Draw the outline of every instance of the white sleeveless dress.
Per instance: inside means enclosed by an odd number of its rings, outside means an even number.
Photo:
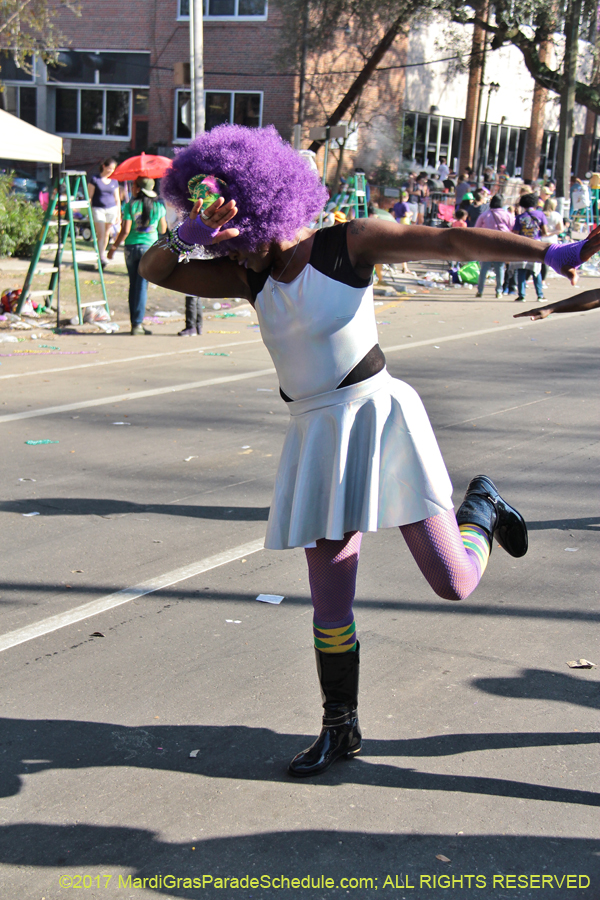
[[[357,384],[336,388],[377,342],[372,284],[357,277],[350,263],[346,243],[346,225],[340,225],[316,233],[309,263],[289,285],[276,281],[267,273],[248,273],[262,338],[274,362],[283,392],[292,400],[287,404],[291,417],[276,477],[265,542],[268,550],[310,546],[320,538],[339,540],[348,531],[370,531],[420,521],[452,508],[452,486],[424,406],[415,390],[407,384],[391,377],[386,369]]]

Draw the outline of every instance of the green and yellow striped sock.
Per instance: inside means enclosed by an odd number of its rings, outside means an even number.
[[[466,523],[459,525],[459,529],[464,546],[466,550],[474,555],[478,563],[480,570],[480,576],[483,574],[487,565],[491,550],[489,538],[483,529],[476,525]]]
[[[336,623],[322,623],[315,619],[313,621],[314,645],[320,651],[326,653],[342,653],[356,651],[356,630],[354,617],[352,613],[347,619]]]

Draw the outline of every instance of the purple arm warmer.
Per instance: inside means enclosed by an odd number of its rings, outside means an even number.
[[[176,230],[180,240],[189,245],[199,245],[206,246],[212,244],[214,239],[219,232],[220,228],[212,229],[205,224],[200,215],[193,220],[187,218],[180,224]]]
[[[558,273],[562,275],[562,268],[566,266],[570,268],[577,268],[582,264],[581,255],[581,251],[587,240],[565,244],[549,244],[544,257],[544,262]]]

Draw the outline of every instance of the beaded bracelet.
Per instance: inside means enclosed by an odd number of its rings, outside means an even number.
[[[190,245],[182,241],[178,234],[178,227],[169,233],[169,235],[163,246],[178,255],[178,263],[189,263],[191,255],[196,248],[194,244]]]

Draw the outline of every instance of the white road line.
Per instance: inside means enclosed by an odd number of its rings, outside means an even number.
[[[0,423],[32,418],[105,405],[182,391],[254,378],[275,373],[275,368],[271,368],[228,376],[224,376],[193,382],[136,392],[130,392],[114,396],[79,402],[0,416]]]
[[[424,346],[435,345],[442,343],[489,334],[528,327],[534,324],[540,326],[540,322],[535,322],[523,319],[520,324],[514,324],[468,332],[462,332],[455,334],[401,344],[383,348],[384,353],[389,353],[411,348]],[[551,316],[544,321],[544,326],[553,321],[564,320],[580,313],[572,313],[559,316]]]
[[[235,346],[263,342],[260,338],[249,340],[243,340],[211,345],[198,345],[175,351],[171,351],[103,361],[98,361],[91,363],[73,365],[19,373],[14,373],[0,376],[0,380],[64,372],[70,372],[74,370],[125,363],[134,361],[159,358],[195,352],[218,349],[222,347]],[[59,339],[59,337],[53,335],[53,339]]]
[[[264,537],[238,546],[156,577],[140,584],[103,597],[0,636],[0,652],[112,609],[142,596],[159,590],[262,550],[264,546]]]
[[[134,361],[159,358],[206,350],[216,349],[226,346],[235,346],[263,342],[260,338],[244,341],[240,340],[231,342],[199,347],[191,347],[176,351],[169,351],[162,353],[147,354],[126,358],[94,362],[25,372],[0,375],[0,380],[25,377],[64,372],[70,372],[74,370],[126,363]],[[513,324],[492,329],[467,333],[463,332],[450,336],[398,345],[387,348],[383,352],[388,352],[415,347],[437,344],[441,341],[454,340],[514,328],[520,328],[533,323],[524,319],[521,325]],[[573,313],[550,317],[545,322],[563,320],[580,313]]]
[[[275,373],[274,367],[256,372],[245,373],[234,375],[137,392],[130,392],[120,395],[35,410],[28,411],[0,416],[0,423],[38,417],[87,408],[182,391],[253,378]],[[422,346],[435,345],[445,342],[465,339],[504,331],[524,328],[535,323],[523,320],[523,324],[514,324],[469,332],[461,332],[456,334],[396,345],[382,348],[385,354]],[[569,318],[580,313],[564,314],[558,318]],[[543,322],[554,321],[551,317]],[[223,344],[218,346],[227,346]]]
[[[550,400],[554,400],[560,397],[567,396],[566,392],[545,397],[519,405],[494,411],[464,420],[437,427],[436,431],[443,430],[465,424],[485,418],[491,417],[511,411],[522,409],[526,407]]]

